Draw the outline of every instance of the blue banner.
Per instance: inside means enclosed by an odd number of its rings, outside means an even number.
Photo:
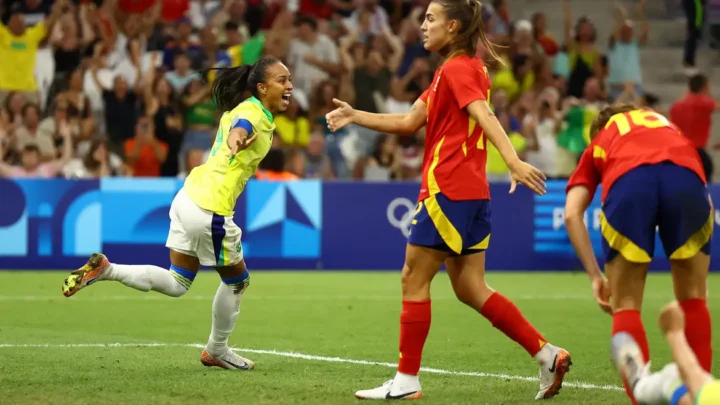
[[[234,220],[243,231],[243,249],[249,268],[257,269],[400,270],[403,264],[406,241],[419,189],[419,183],[386,183],[326,182],[305,180],[296,182],[268,182],[250,181],[237,203]],[[169,225],[169,207],[182,182],[175,179],[138,179],[111,178],[100,180],[18,180],[0,179],[0,269],[68,269],[80,266],[92,252],[102,251],[113,261],[121,263],[168,265],[168,252],[165,246]],[[514,195],[508,194],[508,184],[492,184],[492,233],[487,264],[489,270],[582,270],[568,238],[564,225],[565,182],[548,182],[548,193],[540,198],[521,186]],[[599,225],[599,192],[586,214],[586,221],[597,255],[602,258]],[[652,269],[668,269],[668,263],[658,240]],[[710,191],[715,201],[720,201],[720,186],[711,186]],[[720,254],[720,242],[713,240],[713,256]],[[714,259],[711,268],[719,268],[720,264]],[[716,224],[720,217],[716,210]]]

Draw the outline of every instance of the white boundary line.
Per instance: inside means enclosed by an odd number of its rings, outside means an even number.
[[[175,300],[159,294],[141,294],[135,295],[82,295],[78,297],[67,298],[59,294],[55,295],[40,295],[36,296],[14,295],[0,295],[0,302],[7,301],[55,301],[59,300],[66,301],[70,300],[91,301],[152,301]],[[243,299],[258,300],[283,301],[346,301],[350,300],[357,301],[397,301],[401,299],[400,295],[386,296],[359,296],[340,295],[336,296],[316,295],[297,295],[277,296],[255,295],[248,293]],[[594,302],[592,295],[588,294],[566,295],[520,295],[511,297],[512,300],[523,301],[547,301],[570,300]],[[660,300],[669,301],[673,299],[672,294],[658,295],[644,296],[645,300]],[[214,296],[204,295],[189,295],[180,298],[184,300],[213,300]],[[433,301],[456,301],[457,297],[449,296],[432,297]]]
[[[206,346],[202,344],[162,343],[108,343],[64,344],[22,344],[0,343],[0,348],[105,348],[180,347],[185,347],[202,349]],[[271,355],[306,360],[350,364],[380,366],[391,368],[396,368],[397,364],[393,363],[381,362],[315,355],[284,351],[256,349],[241,348],[232,350],[242,352]],[[456,371],[443,369],[422,367],[421,372],[448,375],[464,376],[521,381],[535,382],[539,378],[507,374],[476,372]],[[562,386],[583,389],[613,391],[624,391],[621,387],[606,384],[602,385],[580,382],[565,382]]]

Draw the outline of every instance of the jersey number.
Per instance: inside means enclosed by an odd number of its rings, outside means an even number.
[[[617,127],[620,136],[624,136],[632,130],[634,125],[635,126],[650,128],[670,127],[669,121],[662,115],[652,111],[642,110],[633,110],[626,114],[615,114],[608,122],[605,127],[606,130],[608,128],[614,123]]]
[[[485,146],[483,141],[485,136],[484,131],[485,130],[481,130],[480,135],[479,137],[476,145],[477,149],[484,150]],[[476,121],[471,117],[469,117],[469,127],[468,136],[469,138],[472,134],[474,130],[476,125]],[[489,102],[490,98],[491,90],[489,89],[487,93],[487,99]],[[487,70],[487,68],[484,69]],[[486,74],[487,76],[487,71]]]

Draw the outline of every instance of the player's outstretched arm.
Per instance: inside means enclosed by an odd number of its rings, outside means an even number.
[[[512,178],[510,193],[514,192],[517,182],[524,184],[539,195],[545,194],[546,186],[544,181],[546,177],[540,170],[522,161],[518,156],[507,134],[497,119],[486,100],[475,100],[467,105],[466,109],[468,113],[480,126],[489,139],[499,152],[504,161],[510,170]]]
[[[593,293],[596,300],[601,309],[607,313],[612,314],[612,310],[609,301],[610,293],[608,284],[600,268],[594,253],[588,231],[584,221],[584,214],[590,204],[592,197],[587,187],[581,186],[577,186],[570,189],[567,194],[565,210],[565,223],[569,238],[576,252],[592,283]]]
[[[712,377],[702,369],[697,360],[686,339],[684,331],[685,322],[683,313],[676,301],[673,301],[665,306],[661,311],[659,318],[659,326],[665,335],[672,352],[673,357],[678,367],[682,379],[685,383],[689,391],[694,398],[703,385],[712,380]]]
[[[336,131],[350,124],[355,124],[379,132],[409,136],[414,134],[425,125],[427,118],[426,104],[420,99],[415,102],[409,112],[404,114],[379,114],[371,113],[354,109],[347,103],[337,99],[332,99],[337,108],[326,115],[326,119],[328,123],[328,128],[332,131]]]

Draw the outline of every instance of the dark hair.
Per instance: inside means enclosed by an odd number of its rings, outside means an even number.
[[[285,170],[285,163],[286,159],[285,154],[283,150],[279,148],[271,148],[268,152],[266,156],[259,164],[259,170],[266,170],[276,172],[281,172]]]
[[[274,57],[263,57],[253,64],[229,68],[214,68],[205,70],[201,72],[204,79],[208,81],[207,76],[210,70],[218,71],[218,74],[212,83],[212,94],[218,109],[221,111],[228,111],[234,108],[246,98],[245,93],[248,90],[253,96],[258,97],[257,84],[265,82],[267,68],[281,61]]]
[[[240,28],[239,24],[236,23],[231,21],[229,21],[224,25],[225,30],[230,31],[236,31]]]
[[[83,158],[83,164],[87,169],[92,171],[96,170],[100,167],[102,162],[97,161],[94,157],[94,153],[102,146],[106,146],[107,156],[107,162],[109,163],[110,152],[107,148],[107,145],[104,139],[94,139],[91,143],[89,148],[87,152]]]
[[[605,126],[612,116],[618,114],[632,111],[637,110],[641,108],[634,104],[630,103],[621,103],[606,107],[602,110],[594,120],[591,125],[589,133],[590,139],[594,138],[601,129],[605,127]]]
[[[702,74],[697,74],[692,76],[689,80],[689,88],[692,93],[700,93],[706,87],[708,80],[706,76]]]
[[[579,42],[580,37],[579,30],[580,26],[585,23],[590,24],[593,28],[593,32],[589,42],[594,43],[596,40],[597,33],[594,25],[590,19],[584,16],[578,19],[575,26],[574,31],[575,31],[575,35],[574,39],[576,43]]]
[[[23,152],[33,152],[39,154],[40,152],[40,150],[37,144],[33,143],[27,143],[23,148]]]
[[[434,0],[432,1],[442,6],[448,20],[457,20],[460,24],[460,29],[449,45],[448,55],[459,53],[465,53],[470,56],[475,56],[478,41],[481,41],[493,59],[504,64],[495,49],[496,45],[490,42],[485,33],[482,15],[482,4],[477,0]]]
[[[37,104],[33,103],[28,103],[23,106],[22,113],[24,117],[30,109],[34,109],[39,117],[41,116],[41,112],[40,108]]]
[[[298,27],[304,24],[306,24],[310,26],[313,30],[314,31],[316,31],[318,27],[316,19],[310,16],[306,15],[301,15],[296,18],[295,22],[295,26]]]

